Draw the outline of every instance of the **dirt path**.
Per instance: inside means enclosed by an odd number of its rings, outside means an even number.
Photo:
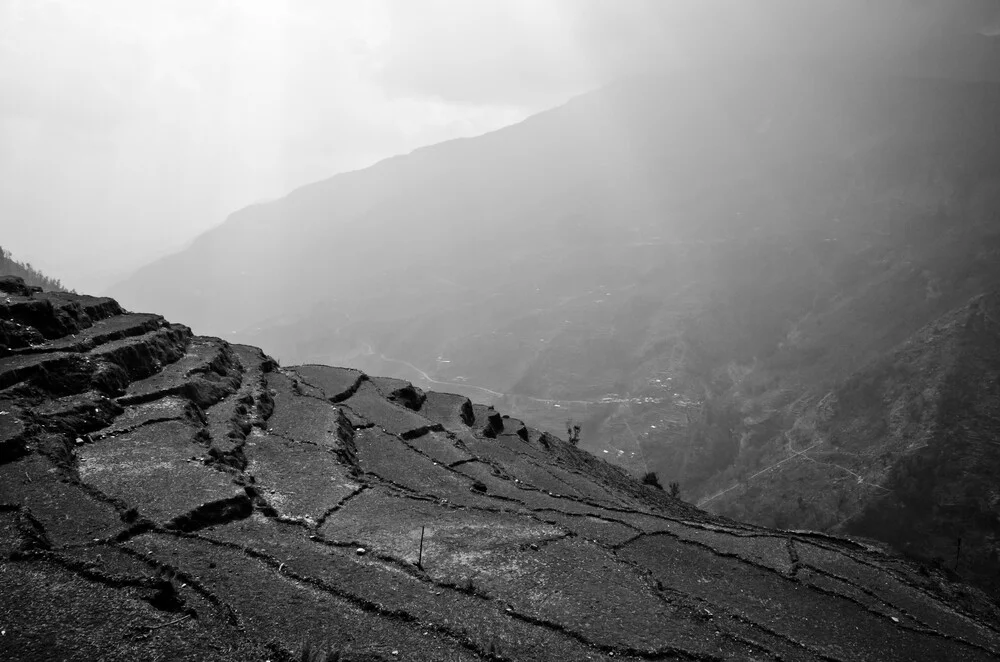
[[[378,351],[379,358],[385,361],[406,366],[420,375],[420,378],[432,384],[464,388],[480,391],[499,398],[506,397],[511,397],[523,399],[542,404],[563,406],[568,405],[582,405],[609,404],[599,400],[571,400],[543,399],[520,394],[509,394],[500,392],[478,385],[461,382],[436,380],[425,371],[408,361],[387,356]],[[371,355],[376,353],[371,344],[365,343]]]
[[[792,455],[781,460],[748,477],[745,482],[739,482],[726,489],[698,502],[697,506],[700,508],[706,504],[748,482],[758,476],[768,472],[788,461],[801,457],[808,459],[813,459],[803,455],[823,442],[819,441],[800,451],[793,451]]]

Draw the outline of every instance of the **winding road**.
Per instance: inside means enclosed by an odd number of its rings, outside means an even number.
[[[408,361],[387,356],[380,352],[376,352],[370,343],[365,343],[368,349],[367,354],[372,355],[377,354],[384,361],[404,365],[419,374],[422,379],[432,384],[464,388],[480,391],[496,397],[515,397],[538,403],[556,406],[571,405],[581,405],[585,406],[599,404],[613,404],[617,402],[626,402],[631,403],[632,399],[612,400],[569,400],[543,399],[520,394],[506,394],[478,385],[460,382],[438,380],[430,376],[427,372]]]
[[[459,387],[472,389],[484,392],[497,397],[504,397],[506,394],[489,389],[481,386],[458,382],[443,381],[432,378],[428,373],[411,363],[407,361],[386,356],[379,352],[379,357],[385,361],[400,364],[406,366],[415,371],[420,375],[422,379],[430,383],[434,384]],[[370,353],[374,354],[374,350]],[[368,345],[369,349],[372,346]]]

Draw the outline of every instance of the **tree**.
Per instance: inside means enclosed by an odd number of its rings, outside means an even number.
[[[675,498],[679,498],[680,491],[680,487],[678,482],[674,481],[669,484],[669,495]]]
[[[59,280],[47,277],[29,263],[23,263],[14,259],[9,250],[0,246],[0,277],[7,276],[14,276],[22,278],[28,286],[39,286],[46,290],[66,291]]]
[[[657,474],[651,471],[643,475],[641,481],[643,484],[651,486],[661,490],[663,490],[663,486],[659,481]]]
[[[581,425],[575,424],[571,419],[566,421],[567,429],[567,434],[569,443],[575,446],[579,443],[580,439]]]

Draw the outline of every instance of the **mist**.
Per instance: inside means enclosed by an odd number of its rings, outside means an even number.
[[[233,212],[252,203],[278,198],[299,186],[434,143],[498,129],[625,75],[676,68],[696,68],[717,58],[810,59],[846,66],[882,67],[923,74],[973,78],[995,75],[986,36],[995,33],[997,8],[993,2],[796,3],[787,1],[702,3],[527,1],[333,2],[30,2],[4,0],[0,5],[0,203],[5,244],[18,256],[76,288],[101,291],[143,264],[180,249]]]

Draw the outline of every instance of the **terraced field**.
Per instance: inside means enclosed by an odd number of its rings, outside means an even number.
[[[155,315],[126,313],[111,300],[39,293],[7,279],[0,286],[0,660],[293,660],[308,641],[354,660],[719,660],[994,660],[1000,655],[1000,610],[980,593],[865,541],[744,525],[705,513],[556,438],[457,395],[424,392],[405,382],[327,366],[280,367],[256,348],[198,336]]]

